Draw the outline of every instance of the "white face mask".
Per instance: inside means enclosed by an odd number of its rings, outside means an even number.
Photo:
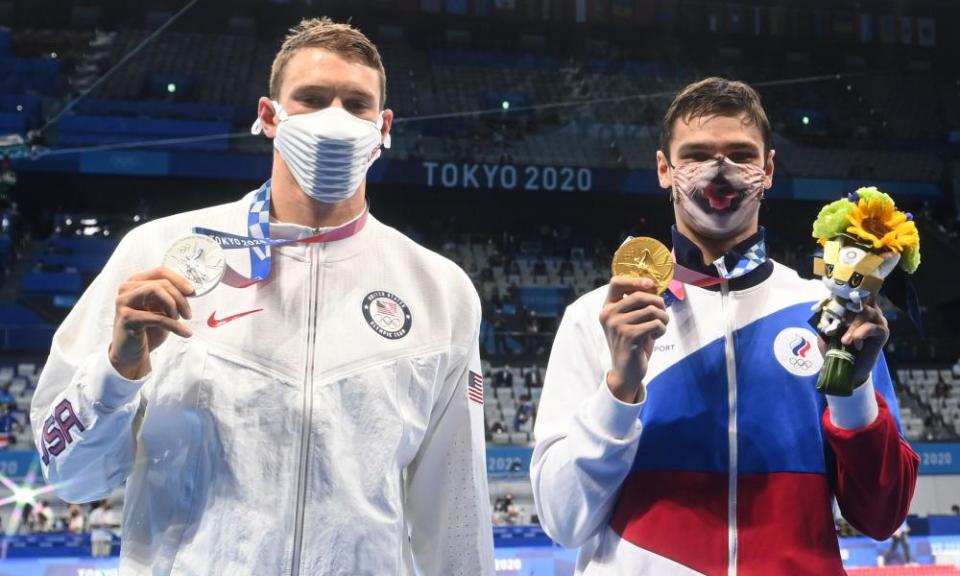
[[[710,238],[727,238],[745,229],[757,211],[766,186],[764,168],[751,164],[737,164],[725,157],[699,162],[693,162],[676,166],[673,173],[674,200],[680,208],[679,214],[697,233]]]
[[[371,165],[381,155],[381,129],[383,125],[383,112],[375,122],[356,117],[340,107],[330,107],[311,113],[288,115],[277,101],[272,101],[279,120],[274,140],[274,144],[301,189],[313,199],[327,203],[335,203],[349,198],[355,194]],[[258,134],[263,130],[259,118],[250,129],[253,134]],[[390,139],[388,135],[382,143],[385,148],[390,148]]]

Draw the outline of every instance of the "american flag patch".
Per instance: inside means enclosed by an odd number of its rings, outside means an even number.
[[[395,318],[400,316],[399,312],[399,308],[395,302],[389,301],[383,302],[385,301],[381,299],[376,301],[376,305],[378,313],[390,316]]]
[[[469,399],[478,404],[483,405],[484,401],[483,394],[483,379],[482,375],[469,370],[468,395]]]

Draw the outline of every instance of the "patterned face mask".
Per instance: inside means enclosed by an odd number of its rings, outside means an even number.
[[[724,238],[734,235],[746,227],[757,210],[765,188],[765,170],[753,164],[738,164],[722,156],[708,161],[685,163],[673,168],[674,201],[678,204],[682,219],[699,234],[712,238]]]

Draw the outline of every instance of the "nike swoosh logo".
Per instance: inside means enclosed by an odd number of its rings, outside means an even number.
[[[236,314],[219,319],[215,318],[216,311],[212,312],[207,321],[208,326],[212,328],[217,328],[232,321],[263,310],[264,309],[255,309],[252,310]]]

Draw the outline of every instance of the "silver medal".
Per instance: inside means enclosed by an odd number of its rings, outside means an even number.
[[[191,282],[195,290],[193,296],[200,296],[212,290],[221,281],[226,269],[224,254],[223,250],[217,242],[208,236],[193,234],[177,239],[167,251],[163,259],[162,266],[179,274]]]

